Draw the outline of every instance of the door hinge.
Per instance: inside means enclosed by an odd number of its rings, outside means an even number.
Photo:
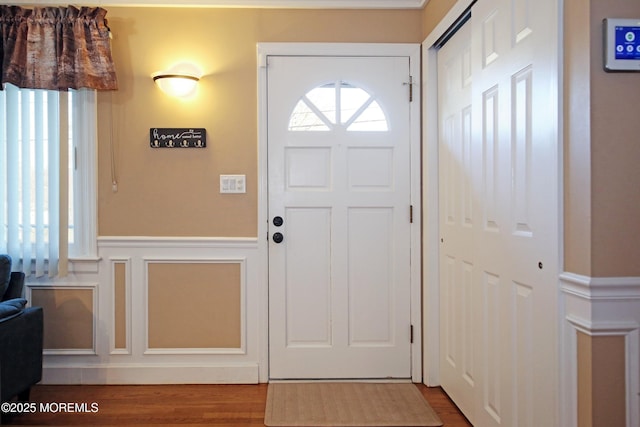
[[[413,325],[410,325],[410,343],[413,344],[414,342],[414,330]]]
[[[410,213],[409,211],[410,215],[409,215],[410,217],[410,223],[413,223],[413,205],[410,205]]]
[[[409,76],[409,102],[412,102],[413,100],[413,77],[411,76]]]

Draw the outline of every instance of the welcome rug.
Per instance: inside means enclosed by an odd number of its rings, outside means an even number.
[[[316,382],[312,383],[270,383],[268,387],[264,424],[271,427],[296,426],[301,427],[314,426],[339,427],[348,426],[441,426],[442,422],[416,387],[409,383],[349,383]]]

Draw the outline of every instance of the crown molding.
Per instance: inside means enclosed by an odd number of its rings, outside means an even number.
[[[304,9],[422,9],[430,0],[187,0],[179,2],[175,0],[136,0],[132,1],[122,0],[84,0],[82,6],[119,7],[174,7],[225,8],[281,8]],[[64,4],[57,0],[38,0],[38,6],[55,6]],[[13,0],[7,4],[31,6],[34,4],[34,0]]]

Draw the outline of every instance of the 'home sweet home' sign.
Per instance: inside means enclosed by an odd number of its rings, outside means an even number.
[[[206,128],[150,128],[150,144],[151,148],[206,148]]]

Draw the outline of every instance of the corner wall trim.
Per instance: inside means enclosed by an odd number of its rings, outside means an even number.
[[[640,324],[636,322],[605,322],[595,323],[575,316],[567,315],[566,320],[577,330],[591,336],[626,336],[630,332],[640,328]]]
[[[573,427],[577,426],[577,380],[576,363],[577,353],[576,332],[580,332],[592,337],[618,336],[625,340],[626,423],[627,427],[640,425],[640,360],[638,354],[640,347],[640,277],[590,277],[564,271],[558,279],[563,303],[561,308],[564,313],[564,319],[561,329],[562,366],[561,387],[566,395],[566,401],[562,424]]]
[[[640,277],[591,277],[568,272],[563,272],[560,276],[561,288],[562,292],[573,295],[586,300],[619,300],[640,299]]]

